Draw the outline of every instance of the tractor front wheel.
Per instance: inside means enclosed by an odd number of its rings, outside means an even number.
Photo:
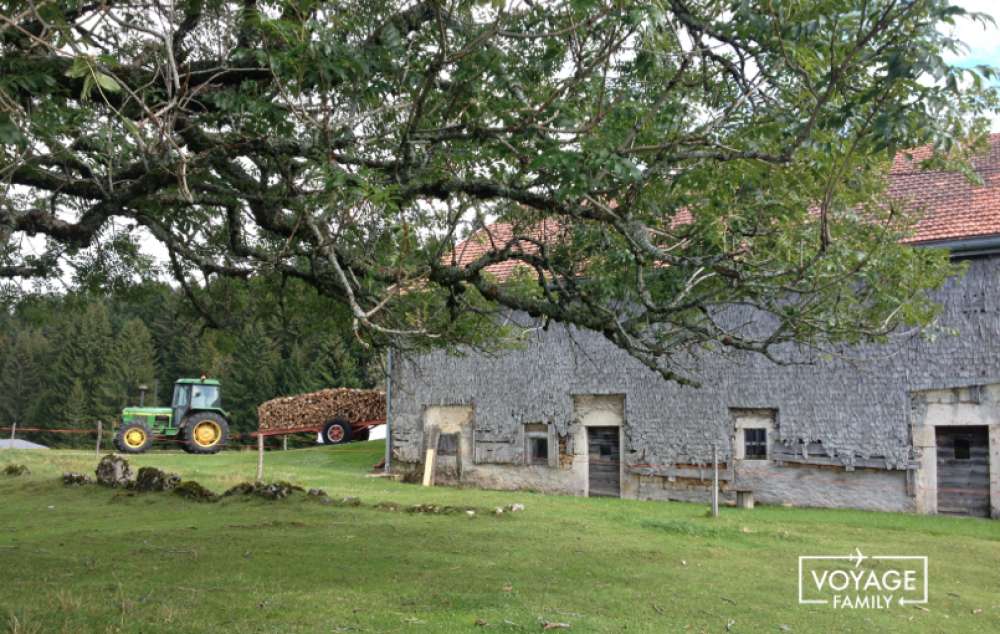
[[[210,412],[194,414],[184,422],[184,447],[189,453],[204,454],[214,454],[221,450],[227,443],[229,436],[228,422],[221,416]]]
[[[141,454],[148,450],[152,444],[153,440],[153,435],[150,429],[146,424],[139,422],[131,422],[129,423],[124,423],[119,427],[114,440],[115,445],[121,452],[131,454]]]
[[[352,428],[349,422],[340,419],[334,419],[325,425],[323,431],[323,443],[329,445],[336,445],[350,442],[352,435]]]

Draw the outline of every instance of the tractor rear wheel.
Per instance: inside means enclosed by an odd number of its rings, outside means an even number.
[[[153,436],[152,432],[148,426],[141,422],[131,422],[129,423],[124,423],[119,427],[114,440],[115,445],[121,452],[131,454],[141,454],[148,450],[152,444],[153,440]]]
[[[325,424],[323,431],[323,443],[329,445],[333,445],[344,444],[350,442],[352,435],[352,428],[349,422],[342,419],[335,419]]]
[[[189,453],[204,454],[214,454],[221,450],[228,442],[229,434],[228,422],[221,415],[211,412],[195,413],[184,421],[184,447]]]

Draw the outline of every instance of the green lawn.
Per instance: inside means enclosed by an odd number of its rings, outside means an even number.
[[[569,623],[573,632],[812,632],[1000,632],[1000,521],[857,512],[759,507],[751,512],[725,508],[720,519],[707,518],[704,505],[578,498],[446,488],[430,489],[363,476],[384,450],[382,442],[268,453],[266,479],[286,479],[307,487],[323,487],[333,496],[359,496],[362,507],[324,506],[302,496],[276,502],[232,498],[216,504],[193,503],[170,494],[129,494],[98,487],[64,487],[57,477],[66,470],[93,472],[93,452],[0,450],[0,469],[12,462],[27,464],[30,476],[0,476],[0,632],[405,632],[540,631],[544,622]],[[913,554],[930,556],[930,603],[924,608],[843,611],[824,606],[797,606],[797,556],[848,553],[857,548],[868,554]],[[254,476],[255,454],[230,452],[216,457],[157,452],[131,460],[135,466],[156,465],[220,491]],[[384,501],[489,507],[522,502],[527,511],[511,515],[436,515],[386,511],[374,506]]]

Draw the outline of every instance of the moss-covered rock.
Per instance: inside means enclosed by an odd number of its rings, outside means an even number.
[[[239,495],[250,495],[254,493],[256,489],[256,484],[249,482],[242,482],[230,488],[223,493],[223,497],[229,497]]]
[[[134,485],[135,490],[143,492],[160,492],[173,490],[180,484],[181,479],[178,474],[165,472],[154,467],[143,467],[138,470]]]
[[[216,494],[204,487],[199,483],[190,479],[189,481],[181,481],[173,490],[174,493],[186,499],[201,502],[216,502],[220,498]]]
[[[118,454],[108,454],[101,459],[95,471],[98,483],[102,485],[117,488],[127,488],[133,479],[133,472],[127,460]]]
[[[261,485],[256,492],[257,495],[266,499],[274,500],[286,498],[297,492],[303,493],[306,491],[301,487],[287,482],[282,481]]]
[[[300,493],[305,492],[305,488],[283,481],[271,483],[252,483],[246,482],[238,484],[232,487],[223,494],[224,497],[239,495],[254,495],[265,499],[272,500],[284,499],[295,493]]]
[[[69,486],[79,486],[92,483],[93,481],[90,477],[84,474],[73,472],[67,472],[62,475],[63,484]]]

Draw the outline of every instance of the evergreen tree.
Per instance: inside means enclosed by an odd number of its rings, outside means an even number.
[[[17,423],[22,425],[35,423],[35,406],[45,388],[43,380],[49,349],[46,339],[38,330],[31,328],[23,328],[4,338],[5,352],[0,370],[0,415],[4,424]]]
[[[357,359],[351,355],[347,346],[341,337],[335,333],[331,333],[323,337],[316,349],[316,354],[311,367],[310,380],[313,389],[319,389],[323,387],[361,387],[362,383]]]
[[[106,367],[101,379],[100,397],[102,412],[117,412],[126,405],[138,403],[138,386],[143,384],[152,387],[156,378],[155,353],[152,336],[140,319],[129,319],[124,324],[115,338],[115,342],[106,359]],[[154,405],[156,401],[156,394],[151,394],[148,405]]]
[[[224,378],[225,407],[233,414],[233,423],[241,432],[256,429],[257,423],[256,407],[262,402],[279,395],[278,375],[280,371],[281,357],[276,343],[266,335],[263,327],[257,322],[245,327],[237,338],[229,369]]]
[[[46,411],[49,419],[54,422],[65,419],[68,396],[75,381],[80,381],[84,395],[82,415],[87,421],[106,420],[115,417],[115,411],[108,411],[100,399],[100,387],[107,364],[107,358],[113,342],[111,324],[106,306],[101,301],[91,301],[78,308],[67,306],[61,317],[54,325],[52,335],[55,356],[47,382],[48,397]]]
[[[146,405],[170,401],[173,382],[180,377],[196,377],[203,373],[223,382],[224,405],[233,415],[234,431],[247,431],[256,428],[256,407],[262,402],[278,396],[332,387],[362,387],[369,384],[365,371],[368,353],[342,334],[349,331],[349,315],[307,288],[280,302],[270,280],[255,280],[246,287],[229,283],[216,298],[230,306],[222,330],[208,329],[198,315],[189,310],[180,291],[158,283],[106,297],[76,294],[26,298],[7,313],[0,313],[0,426],[13,422],[30,427],[91,427],[97,419],[109,424],[125,405],[138,404],[137,386],[144,383],[155,389],[147,395]],[[72,444],[76,437],[48,434],[36,439],[53,446]]]
[[[292,394],[310,391],[316,389],[312,374],[313,356],[307,344],[295,342],[291,345],[281,360],[279,368],[279,374],[280,378],[277,387],[281,394]]]
[[[197,377],[203,374],[210,377],[216,378],[223,375],[226,365],[225,355],[221,352],[216,344],[215,339],[209,332],[200,333],[198,328],[193,325],[181,331],[174,343],[176,347],[175,366],[176,376],[169,378],[171,383],[179,377]]]
[[[73,382],[65,401],[63,413],[63,419],[74,427],[82,426],[87,420],[87,410],[88,402],[87,395],[80,380],[76,378]]]

